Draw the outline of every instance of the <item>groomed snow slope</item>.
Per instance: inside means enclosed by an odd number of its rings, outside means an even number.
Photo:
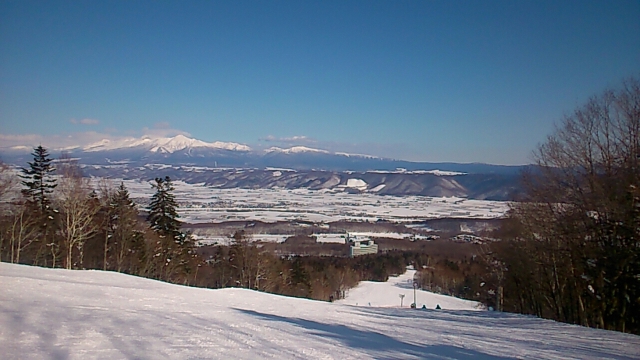
[[[241,289],[210,290],[184,287],[110,272],[49,269],[0,263],[0,346],[2,359],[276,359],[432,359],[533,358],[537,359],[600,358],[640,358],[640,337],[618,333],[579,327],[523,316],[482,311],[418,310],[351,306],[278,296]]]
[[[409,307],[413,300],[414,293],[413,288],[413,278],[416,270],[408,270],[403,274],[396,277],[390,277],[388,281],[383,283],[379,282],[365,281],[361,282],[358,286],[348,291],[345,299],[337,301],[337,303],[351,305],[379,307],[399,307],[402,303],[404,307]],[[483,306],[478,302],[466,300],[421,290],[415,290],[417,307],[421,309],[423,305],[430,309],[435,309],[436,305],[440,305],[441,308],[447,310],[484,310]],[[404,295],[403,301],[401,302],[400,294]]]

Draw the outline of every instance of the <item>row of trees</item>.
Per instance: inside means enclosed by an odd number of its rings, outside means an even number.
[[[182,283],[189,282],[194,268],[193,249],[186,235],[181,232],[174,197],[170,194],[173,189],[170,178],[157,178],[153,186],[156,190],[148,208],[147,223],[142,219],[125,186],[115,187],[104,181],[94,190],[88,178],[83,177],[78,166],[73,161],[63,158],[56,162],[56,168],[46,149],[40,146],[34,149],[32,162],[21,171],[21,196],[10,196],[10,189],[17,187],[18,182],[7,167],[3,167],[0,179],[0,195],[3,199],[0,223],[0,256],[2,261],[72,269],[91,268],[123,272]]]
[[[426,257],[420,252],[397,251],[351,258],[347,257],[319,256],[277,256],[271,251],[264,250],[262,244],[251,241],[250,235],[237,231],[233,236],[233,243],[229,246],[214,246],[201,248],[201,254],[208,264],[200,269],[198,285],[212,288],[241,287],[285,295],[329,301],[344,297],[346,291],[364,280],[379,281],[386,281],[389,276],[404,273],[407,264],[421,264]]]
[[[504,309],[582,325],[640,334],[640,80],[632,79],[625,82],[620,89],[607,91],[591,99],[583,106],[564,118],[555,131],[534,153],[538,168],[524,175],[525,197],[511,207],[508,223],[503,230],[504,240],[493,245],[495,279],[504,289],[503,305]]]
[[[115,187],[104,181],[93,188],[74,162],[63,158],[53,163],[44,147],[37,147],[33,152],[34,159],[22,172],[22,195],[2,208],[3,212],[0,218],[0,255],[3,261],[73,269],[97,269],[117,271],[179,283],[214,288],[234,286],[287,295],[326,300],[337,299],[343,296],[347,290],[363,280],[385,281],[390,275],[403,273],[407,264],[412,264],[421,270],[420,286],[429,290],[480,300],[487,300],[486,291],[478,288],[484,275],[483,263],[472,258],[458,256],[450,259],[447,254],[420,249],[353,258],[318,256],[278,256],[276,251],[253,241],[250,234],[239,232],[232,234],[232,246],[194,247],[188,235],[181,231],[170,178],[158,178],[153,185],[155,192],[148,206],[146,216],[141,215],[124,185]],[[0,196],[17,183],[6,176],[9,168],[3,167],[4,171],[0,172]]]
[[[287,295],[325,300],[338,299],[361,280],[385,281],[390,275],[404,272],[406,265],[419,257],[418,253],[396,253],[354,258],[279,256],[252,241],[251,235],[239,232],[232,235],[232,245],[195,248],[187,233],[182,232],[171,180],[167,177],[155,179],[153,186],[155,191],[144,214],[140,214],[123,183],[116,187],[106,182],[91,186],[89,179],[83,177],[77,164],[68,159],[51,160],[46,149],[40,146],[34,149],[33,160],[20,174],[22,188],[20,196],[3,197],[0,220],[0,256],[2,261],[72,269],[96,269],[116,271],[178,283],[214,288],[229,287],[241,287]],[[3,167],[0,173],[0,198],[20,182],[12,178],[10,169]]]

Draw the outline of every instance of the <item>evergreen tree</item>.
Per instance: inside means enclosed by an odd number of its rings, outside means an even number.
[[[112,239],[113,255],[115,263],[115,269],[119,272],[125,271],[129,272],[133,271],[136,263],[135,258],[141,256],[143,236],[141,232],[136,229],[138,211],[135,204],[130,198],[127,188],[122,183],[111,197],[109,207],[109,216],[108,233]]]
[[[164,178],[155,178],[156,184],[151,185],[156,191],[152,197],[148,209],[149,213],[147,219],[151,228],[162,236],[169,237],[179,242],[183,236],[179,229],[181,224],[178,219],[177,206],[174,195],[171,193],[174,189],[171,179],[167,176]]]
[[[54,231],[52,229],[55,212],[51,205],[51,196],[53,189],[57,186],[56,181],[52,174],[55,170],[51,163],[51,159],[47,150],[40,145],[34,149],[32,154],[34,159],[33,162],[28,162],[30,168],[22,168],[20,177],[23,179],[22,184],[24,188],[21,191],[26,201],[27,208],[31,211],[37,225],[39,234],[38,236],[40,245],[37,249],[34,260],[35,265],[42,259],[44,266],[47,266],[47,257],[45,254],[48,246],[51,253],[52,267],[56,267],[56,260],[59,250],[59,245],[53,236]]]
[[[40,145],[34,149],[32,154],[34,158],[33,162],[28,162],[30,168],[22,168],[22,175],[19,176],[23,179],[22,183],[25,187],[22,191],[23,196],[26,198],[29,204],[39,209],[42,214],[46,214],[51,211],[51,202],[50,195],[57,185],[56,180],[51,176],[55,169],[51,164],[51,160],[47,150]]]
[[[151,229],[155,231],[161,239],[158,243],[154,251],[154,257],[161,262],[155,267],[160,270],[155,275],[164,280],[182,281],[187,284],[191,270],[191,259],[194,253],[188,237],[180,231],[181,222],[178,220],[179,216],[177,212],[177,204],[172,193],[174,188],[169,177],[163,178],[156,178],[155,183],[151,185],[156,191],[152,198],[148,208],[149,213],[147,219],[150,224]]]

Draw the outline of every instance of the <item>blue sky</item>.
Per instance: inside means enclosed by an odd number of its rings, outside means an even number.
[[[640,1],[193,1],[1,1],[0,10],[0,139],[7,145],[38,142],[51,146],[126,136],[187,134],[205,141],[233,141],[257,147],[300,145],[419,161],[444,161],[519,164],[530,162],[530,152],[552,132],[554,123],[593,96],[631,76],[640,76]]]

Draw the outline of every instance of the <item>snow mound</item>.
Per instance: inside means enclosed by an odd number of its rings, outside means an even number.
[[[380,184],[376,186],[369,191],[373,192],[378,192],[385,188],[386,186],[386,184]]]
[[[517,315],[484,311],[416,310],[393,308],[358,307],[280,296],[243,289],[227,289],[213,290],[180,286],[112,272],[50,269],[0,263],[0,347],[3,359],[282,359],[450,359],[525,358],[548,359],[585,358],[639,358],[640,337],[626,334],[586,328]]]
[[[364,180],[360,179],[348,179],[347,182],[346,187],[350,188],[354,188],[363,190],[367,188],[368,185]]]

